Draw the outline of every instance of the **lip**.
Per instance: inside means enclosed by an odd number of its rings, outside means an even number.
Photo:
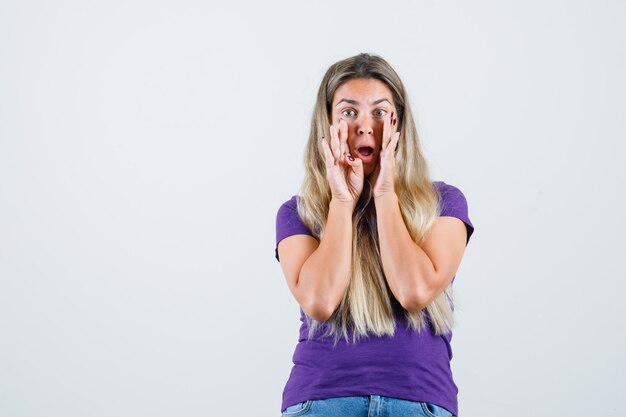
[[[354,156],[358,158],[361,159],[364,164],[368,164],[374,161],[376,154],[375,148],[371,147],[375,150],[369,155],[362,155],[357,148],[353,153],[353,157]]]

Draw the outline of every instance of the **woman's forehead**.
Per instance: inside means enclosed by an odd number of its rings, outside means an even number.
[[[361,78],[349,80],[342,84],[336,91],[333,98],[333,107],[342,102],[346,102],[355,105],[374,105],[386,102],[393,105],[393,99],[391,91],[384,82],[376,79],[364,79]]]

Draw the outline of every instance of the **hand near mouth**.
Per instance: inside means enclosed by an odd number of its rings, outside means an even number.
[[[395,179],[395,152],[397,144],[399,140],[400,132],[396,132],[397,124],[397,117],[392,113],[391,117],[384,121],[382,141],[378,164],[371,176],[370,181],[374,198],[378,198],[387,194],[393,194],[395,191],[394,187]]]
[[[331,138],[329,143],[326,138],[322,138],[322,146],[325,158],[326,172],[327,177],[332,193],[332,198],[344,203],[351,203],[354,207],[363,189],[364,175],[363,164],[361,160],[350,155],[347,143],[348,134],[346,121],[341,120],[338,127],[330,125],[330,134]]]

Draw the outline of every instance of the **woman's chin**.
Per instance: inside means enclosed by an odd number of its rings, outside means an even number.
[[[375,171],[376,167],[376,163],[373,162],[369,164],[364,164],[363,168],[364,176],[367,177],[368,177]]]

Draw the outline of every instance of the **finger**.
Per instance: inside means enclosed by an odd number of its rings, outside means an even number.
[[[382,149],[385,150],[389,145],[391,139],[392,129],[392,121],[394,116],[394,112],[392,112],[390,116],[384,120],[383,131]]]
[[[349,153],[346,156],[346,161],[347,163],[353,170],[357,175],[362,176],[363,172],[363,163],[361,159],[352,157]]]
[[[333,125],[331,125],[330,128],[331,139],[330,140],[330,148],[334,157],[335,163],[338,163],[343,157],[343,156],[340,151],[340,144],[339,142],[337,128]]]
[[[380,156],[380,161],[393,159],[395,154],[395,147],[397,144],[397,139],[393,139],[397,136],[399,137],[399,132],[395,132],[397,133],[392,134],[389,139],[384,149],[381,149]]]
[[[400,132],[395,132],[397,133],[392,134],[389,141],[387,148],[383,151],[381,151],[381,159],[390,160],[394,158],[395,157],[395,153],[399,138],[400,134]]]
[[[334,157],[331,150],[327,140],[324,138],[322,138],[322,146],[326,164],[327,167],[330,167],[334,165]]]
[[[339,131],[340,135],[339,136],[341,143],[341,150],[342,154],[350,152],[348,146],[347,139],[348,141],[348,130],[347,123],[342,118],[339,123]]]
[[[351,189],[362,189],[363,182],[365,177],[364,172],[363,163],[361,159],[356,158],[352,158],[352,160],[347,156],[346,161],[351,171],[348,177],[349,178],[348,183]]]
[[[384,158],[389,159],[387,160],[395,158],[396,154],[396,150],[398,149],[398,143],[400,140],[400,132],[397,132],[392,135],[391,134],[391,139],[389,141],[389,145],[385,151],[385,153]]]
[[[383,127],[381,149],[381,154],[386,148],[388,143],[388,139],[390,128],[391,115],[388,116],[390,117],[386,117],[383,121]]]
[[[397,146],[399,141],[400,136],[400,132],[395,132],[393,135],[393,137],[391,143],[391,148],[394,152],[397,150]]]

